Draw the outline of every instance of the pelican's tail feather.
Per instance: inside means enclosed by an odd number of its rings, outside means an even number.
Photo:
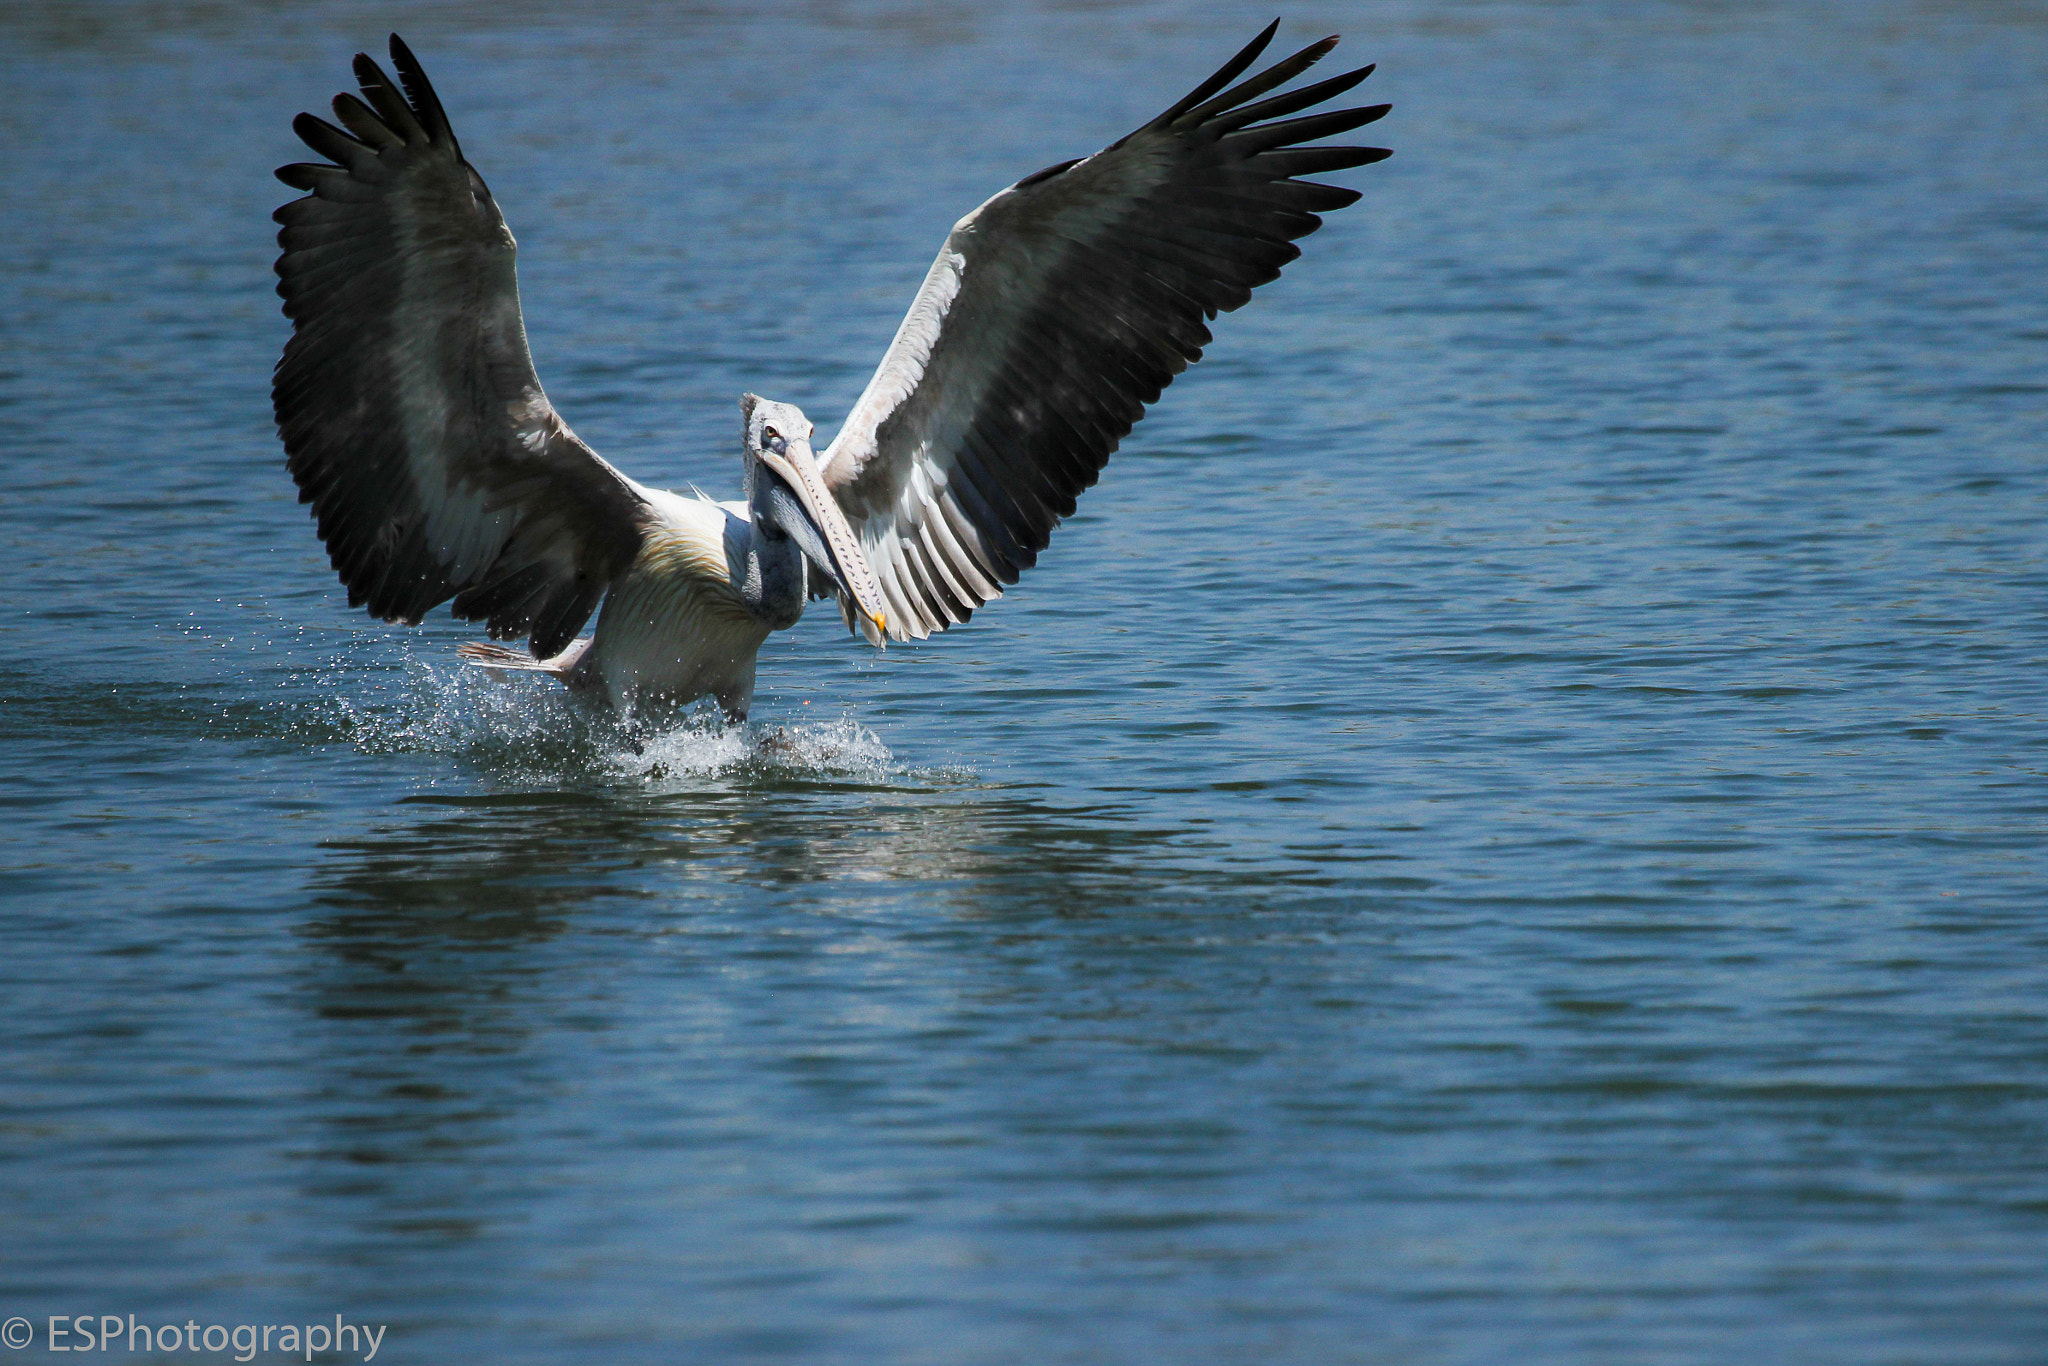
[[[536,659],[527,651],[510,648],[494,642],[468,642],[458,646],[458,654],[472,666],[497,670],[546,672],[566,680],[589,646],[592,638],[587,637],[572,641],[561,653],[546,659]]]

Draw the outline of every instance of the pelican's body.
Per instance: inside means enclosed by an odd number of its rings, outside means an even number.
[[[646,489],[659,520],[652,522],[635,559],[612,583],[592,635],[575,639],[557,654],[541,659],[491,643],[465,644],[459,653],[482,668],[550,673],[575,691],[598,697],[622,714],[657,704],[711,697],[729,716],[745,717],[751,703],[758,651],[773,631],[793,626],[804,610],[801,555],[762,556],[746,505]],[[748,597],[749,579],[768,590]]]
[[[641,486],[595,455],[554,412],[535,377],[520,315],[512,236],[412,53],[391,39],[403,91],[368,57],[356,58],[362,94],[336,97],[341,128],[302,114],[294,129],[331,162],[286,165],[279,178],[311,193],[280,208],[280,290],[294,324],[273,388],[289,465],[352,600],[385,619],[413,622],[443,600],[502,639],[530,638],[530,654],[478,643],[462,653],[485,667],[543,670],[621,710],[712,697],[729,716],[746,716],[761,644],[798,621],[810,597],[836,596],[845,623],[874,642],[920,638],[962,622],[1028,569],[1134,422],[1210,339],[1204,320],[1238,306],[1299,252],[1292,243],[1358,194],[1295,177],[1380,160],[1384,149],[1300,145],[1377,119],[1386,105],[1274,121],[1356,85],[1372,68],[1269,96],[1335,45],[1330,38],[1226,90],[1271,40],[1271,27],[1201,87],[1105,151],[1025,177],[956,223],[874,376],[829,448],[814,452],[811,423],[797,407],[747,396],[742,400],[743,501],[722,503]],[[602,603],[592,636],[576,633]]]
[[[756,533],[747,506],[649,490],[660,519],[649,532],[635,561],[613,586],[600,613],[594,636],[571,647],[580,652],[564,681],[599,693],[620,710],[656,700],[684,701],[709,695],[730,715],[745,716],[754,690],[757,653],[771,633],[795,625],[805,606],[805,569],[801,554],[787,540],[775,554]]]
[[[573,641],[559,653],[540,659],[492,645],[464,645],[462,654],[482,667],[552,673],[574,690],[599,696],[621,713],[710,696],[728,716],[744,718],[751,704],[759,648],[773,632],[794,627],[806,607],[813,572],[800,539],[777,529],[776,486],[755,477],[749,456],[749,502],[717,502],[697,492],[687,496],[626,481],[642,504],[640,544],[634,559],[613,579],[592,635]],[[749,443],[762,431],[803,431],[805,436],[784,444],[783,456],[808,461],[808,422],[791,405],[771,404],[748,395]],[[838,579],[829,550],[821,556],[833,583]]]

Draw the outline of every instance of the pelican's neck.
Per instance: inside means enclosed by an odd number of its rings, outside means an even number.
[[[748,615],[773,630],[788,629],[800,618],[807,600],[806,560],[797,544],[764,516],[764,497],[750,487],[748,491],[748,520],[733,518],[728,522],[727,558],[731,583]]]

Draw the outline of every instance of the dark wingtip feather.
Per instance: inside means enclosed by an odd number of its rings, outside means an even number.
[[[1333,36],[1314,43],[1185,113],[1178,121],[1186,127],[1196,126],[1284,84],[1318,62],[1337,45],[1338,39]]]
[[[359,54],[354,61],[354,71],[363,97],[399,141],[410,143],[425,141],[430,137],[422,124],[417,111],[398,86],[377,63],[366,55]]]
[[[1315,200],[1311,207],[1314,213],[1322,214],[1336,211],[1357,202],[1362,196],[1361,192],[1353,189],[1306,181],[1293,181],[1305,192],[1314,192]]]
[[[361,147],[360,143],[341,129],[308,112],[302,112],[294,117],[291,125],[295,134],[312,146],[314,138],[328,139],[339,138]]]
[[[375,164],[374,151],[368,145],[342,129],[310,113],[302,112],[292,120],[293,132],[312,150],[336,165],[362,173]]]
[[[1169,124],[1226,86],[1254,62],[1276,35],[1280,20],[1277,16],[1266,28],[1210,77],[1154,121],[1157,126]]]
[[[1229,134],[1223,143],[1244,155],[1255,155],[1275,149],[1305,143],[1346,132],[1377,120],[1391,106],[1373,106],[1325,111],[1291,119],[1254,125]]]
[[[406,43],[394,32],[389,35],[391,60],[430,140],[438,142],[445,139],[459,156],[459,148],[446,113],[420,62]]]
[[[1321,174],[1373,164],[1392,156],[1391,149],[1375,147],[1337,146],[1315,145],[1288,147],[1260,152],[1252,163],[1268,173],[1289,178]]]
[[[1282,93],[1257,103],[1232,109],[1209,120],[1209,126],[1221,132],[1244,127],[1262,119],[1279,118],[1325,102],[1352,89],[1368,77],[1374,69],[1372,64],[1289,92]]]

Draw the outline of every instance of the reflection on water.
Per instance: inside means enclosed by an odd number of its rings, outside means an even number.
[[[817,911],[829,914],[836,897],[859,899],[861,883],[911,884],[934,898],[933,911],[994,915],[1019,897],[1032,910],[1071,914],[1143,900],[1174,882],[1172,829],[1145,828],[1112,804],[1056,812],[1028,799],[967,789],[861,785],[786,779],[651,796],[559,793],[407,799],[408,823],[332,844],[308,885],[309,898],[339,915],[318,921],[320,935],[340,943],[409,926],[426,940],[467,935],[524,938],[558,911],[611,897],[654,899],[666,905],[735,885],[791,892],[810,887]]]

